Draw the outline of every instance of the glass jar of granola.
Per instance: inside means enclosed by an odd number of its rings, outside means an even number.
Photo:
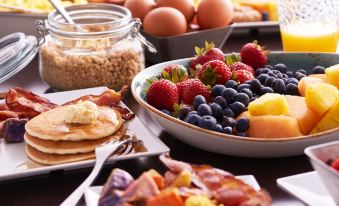
[[[63,90],[68,90],[102,86],[106,86],[114,89],[118,89],[124,85],[128,85],[136,74],[145,67],[143,44],[150,50],[155,52],[154,47],[138,32],[141,25],[139,19],[132,19],[130,11],[126,8],[114,5],[104,4],[89,4],[85,5],[79,5],[66,8],[75,24],[68,23],[55,11],[49,14],[48,18],[45,22],[39,21],[37,27],[37,31],[43,36],[40,40],[40,72],[41,78],[53,88]]]

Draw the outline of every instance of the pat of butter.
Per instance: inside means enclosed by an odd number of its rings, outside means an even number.
[[[71,123],[86,124],[90,124],[96,121],[98,117],[98,109],[97,105],[89,101],[83,101],[79,100],[76,105],[70,105],[68,110],[64,118],[66,123]]]

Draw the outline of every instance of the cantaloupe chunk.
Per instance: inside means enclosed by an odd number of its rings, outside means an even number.
[[[301,96],[305,96],[306,95],[306,91],[309,85],[320,83],[327,83],[326,76],[322,74],[318,74],[316,75],[312,75],[305,77],[304,77],[299,81],[298,88],[301,95]]]
[[[325,72],[328,82],[328,83],[337,87],[338,90],[339,88],[339,64],[337,65],[335,65],[326,69]]]
[[[313,134],[325,131],[339,127],[339,98],[337,98],[337,100],[332,107],[325,115],[322,119],[311,132],[311,134]]]
[[[248,112],[245,112],[240,115],[240,117],[245,117],[249,118],[249,128],[246,133],[249,137],[264,138],[286,138],[291,137],[302,136],[302,133],[300,131],[297,119],[293,117],[281,115],[280,116],[276,115],[251,116]]]
[[[330,109],[335,102],[337,98],[338,94],[338,91],[336,87],[332,85],[325,83],[318,83],[320,84],[315,84],[309,85],[306,91],[305,100],[308,107],[310,109],[314,112],[321,116]]]
[[[284,115],[288,113],[288,105],[286,100],[283,95],[278,94],[274,93],[267,93],[250,103],[248,107],[248,110],[251,115],[259,116],[262,115]]]
[[[310,133],[313,128],[318,124],[322,117],[318,115],[307,107],[304,97],[286,95],[285,97],[288,103],[289,107],[289,116],[296,118],[298,122],[299,128],[302,134],[306,135]]]

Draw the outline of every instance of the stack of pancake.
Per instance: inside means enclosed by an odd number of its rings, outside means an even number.
[[[126,131],[123,125],[121,114],[112,108],[99,106],[98,109],[98,117],[92,124],[84,124],[66,123],[64,117],[69,110],[69,106],[62,106],[48,111],[39,115],[27,122],[25,128],[26,132],[24,136],[26,144],[26,152],[29,158],[39,163],[49,165],[61,164],[71,162],[95,158],[95,152],[96,147],[108,142],[117,140],[124,137]]]

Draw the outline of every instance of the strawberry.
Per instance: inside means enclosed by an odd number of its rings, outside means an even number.
[[[339,170],[339,158],[338,158],[331,163],[331,167],[337,170],[338,172]]]
[[[161,79],[152,83],[147,92],[146,97],[149,104],[160,110],[165,109],[171,111],[175,110],[174,109],[174,105],[178,103],[179,97],[178,90],[175,84],[169,81],[170,80]]]
[[[240,83],[241,84],[247,81],[248,80],[254,79],[254,78],[253,74],[246,70],[235,70],[237,71],[233,71],[232,78],[234,80]]]
[[[185,80],[188,79],[188,74],[187,70],[184,66],[176,64],[171,64],[167,66],[163,69],[163,70],[161,74],[161,78],[163,78],[173,82],[174,83],[180,82]]]
[[[207,85],[222,84],[226,83],[231,77],[232,73],[230,69],[223,61],[217,60],[213,60],[204,64],[198,73],[198,77],[203,83]]]
[[[190,70],[192,71],[196,71],[199,67],[212,60],[218,60],[223,61],[224,59],[224,55],[222,51],[219,49],[214,47],[216,46],[211,42],[212,43],[205,42],[205,47],[203,48],[195,47],[196,56],[195,57],[191,62],[190,65]]]
[[[250,66],[241,62],[237,62],[233,63],[230,67],[231,71],[244,70],[248,71],[253,74],[254,74],[254,69]]]
[[[180,82],[176,83],[176,86],[178,90],[179,97],[179,101],[180,103],[183,97],[184,90],[188,85],[190,81],[191,80],[187,80]]]
[[[207,86],[204,85],[200,80],[196,79],[190,79],[185,81],[187,81],[187,84],[184,90],[183,95],[183,101],[185,104],[189,104],[192,105],[194,100],[195,96],[199,95],[203,95],[205,98],[207,102],[209,102],[211,101],[211,97],[210,92]]]
[[[252,42],[254,43],[248,43],[243,46],[240,51],[241,61],[246,64],[254,68],[255,69],[262,67],[264,67],[267,63],[268,59],[267,56],[269,53],[269,51],[266,51],[265,48],[257,44],[257,41]]]

